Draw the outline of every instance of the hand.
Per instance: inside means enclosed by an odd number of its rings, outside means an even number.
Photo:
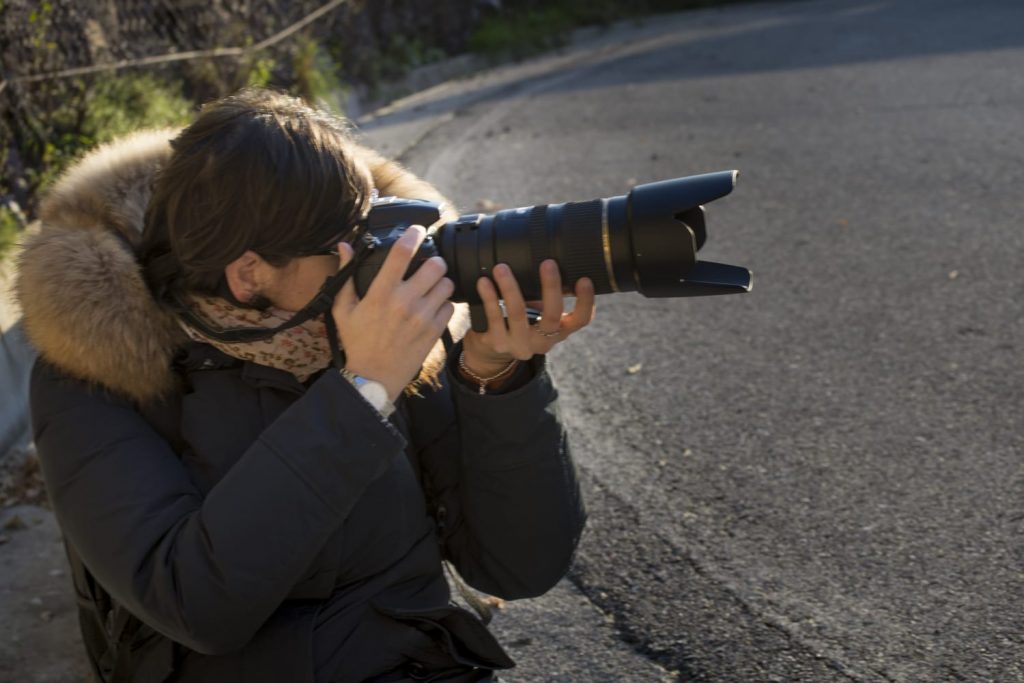
[[[524,302],[519,286],[509,266],[505,264],[496,265],[492,272],[500,290],[507,314],[507,325],[498,302],[498,292],[489,277],[481,277],[477,283],[477,291],[484,305],[488,324],[487,333],[468,331],[464,341],[465,362],[473,372],[486,377],[498,372],[513,359],[527,360],[536,354],[543,354],[591,322],[595,311],[593,282],[588,278],[581,278],[575,285],[576,305],[571,313],[563,314],[563,293],[560,273],[556,261],[549,259],[540,264],[542,302]],[[530,325],[526,314],[527,304],[542,311],[542,317],[536,325]]]
[[[353,278],[349,279],[336,297],[332,311],[338,330],[340,344],[346,355],[346,368],[358,375],[381,382],[387,390],[389,399],[393,402],[412,379],[445,329],[454,312],[454,305],[448,300],[454,290],[454,283],[444,275],[448,267],[441,257],[433,257],[425,261],[407,281],[403,278],[426,233],[422,226],[411,226],[393,245],[363,299],[358,299]],[[344,266],[353,256],[353,248],[344,242],[339,245],[340,266]]]

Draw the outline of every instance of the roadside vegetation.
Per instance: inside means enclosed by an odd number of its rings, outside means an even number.
[[[614,22],[629,19],[638,19],[658,13],[672,12],[743,1],[739,0],[514,0],[503,4],[502,9],[484,18],[468,40],[468,48],[493,62],[524,58],[565,45],[574,29],[589,26],[606,26]]]
[[[0,207],[0,259],[8,249],[16,243],[21,227],[21,222],[17,219],[12,211],[7,206]]]

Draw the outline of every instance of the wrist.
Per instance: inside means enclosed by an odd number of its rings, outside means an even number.
[[[515,374],[519,361],[513,358],[500,369],[489,375],[481,375],[476,373],[468,367],[465,358],[465,350],[459,354],[458,361],[459,373],[465,380],[470,381],[477,386],[479,395],[487,394],[487,390],[497,390],[511,377]]]
[[[389,416],[394,409],[394,403],[400,390],[394,391],[382,382],[367,377],[360,373],[354,371],[348,366],[340,370],[340,375],[355,387],[362,397],[385,417]]]
[[[465,370],[473,375],[486,378],[491,377],[501,372],[509,367],[509,365],[517,362],[515,358],[510,357],[493,361],[482,361],[473,357],[467,352],[463,350],[459,363],[459,368]]]
[[[471,339],[471,335],[467,335],[463,342],[461,367],[465,367],[474,374],[483,377],[489,377],[501,371],[517,359],[509,354],[497,354],[478,347]]]

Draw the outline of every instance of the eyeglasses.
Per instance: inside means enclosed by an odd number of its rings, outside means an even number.
[[[337,244],[342,241],[346,241],[352,244],[356,236],[361,232],[360,228],[364,227],[368,216],[368,212],[352,229],[348,229],[335,237],[328,243],[321,247],[314,249],[299,252],[293,255],[297,257],[316,256],[331,256],[338,257],[339,253],[337,248]],[[379,189],[373,188],[370,195],[370,208],[379,201]]]
[[[331,256],[338,257],[339,253],[336,245],[332,247],[325,247],[313,250],[303,251],[295,254],[296,257],[319,256]]]
[[[354,234],[353,229],[348,229],[334,237],[323,246],[294,253],[294,257],[319,256],[331,256],[338,257],[339,254],[337,246],[339,242],[346,241],[351,244]]]

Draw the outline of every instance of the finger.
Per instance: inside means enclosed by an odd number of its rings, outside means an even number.
[[[440,337],[444,332],[454,314],[455,308],[454,304],[447,300],[438,310],[434,317],[434,321],[437,326],[437,336]]]
[[[423,307],[433,315],[451,296],[455,288],[454,283],[451,279],[442,277],[424,296],[422,300]]]
[[[353,309],[358,303],[358,297],[355,287],[354,273],[345,283],[335,298],[332,309],[337,319],[338,315],[345,315]],[[352,246],[345,242],[338,243],[339,265],[339,270],[352,260],[354,252]]]
[[[529,344],[529,325],[526,315],[526,305],[524,301],[518,284],[508,264],[498,264],[492,271],[501,293],[501,297],[505,304],[509,330],[513,339],[523,343]]]
[[[540,267],[540,274],[542,294],[542,313],[538,328],[545,332],[554,332],[560,328],[564,307],[564,302],[562,290],[561,278],[557,262],[552,259],[543,261]]]
[[[408,280],[400,285],[415,296],[420,297],[425,295],[432,290],[443,277],[447,270],[447,264],[441,256],[434,256],[425,260]]]
[[[405,230],[398,240],[393,244],[380,269],[369,288],[368,295],[378,290],[387,290],[394,289],[403,279],[414,256],[425,238],[425,231],[422,226],[414,225]]]
[[[488,325],[487,333],[491,338],[492,345],[496,351],[505,352],[508,347],[508,331],[506,327],[505,319],[500,308],[497,292],[491,280],[486,277],[480,277],[477,283],[477,291],[483,304]]]
[[[588,278],[582,278],[575,284],[576,302],[573,311],[563,318],[563,329],[574,332],[589,324],[593,319],[596,308],[595,303],[595,292],[593,282]]]

